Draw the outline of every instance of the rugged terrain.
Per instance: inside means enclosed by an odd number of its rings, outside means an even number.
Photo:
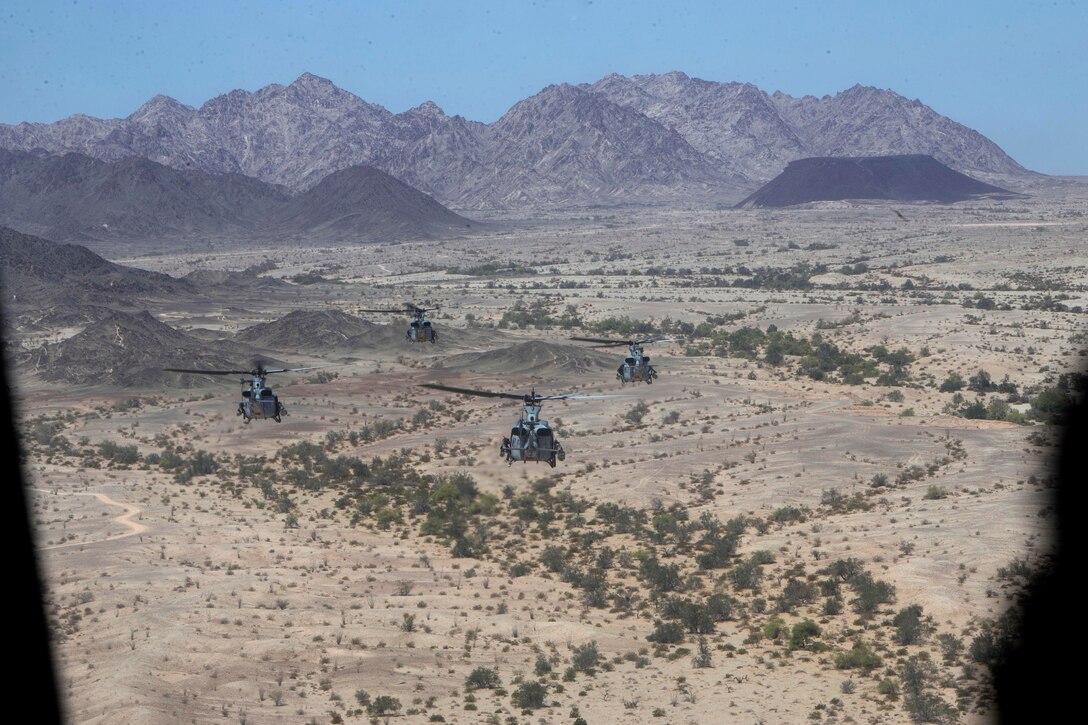
[[[434,199],[370,166],[354,166],[335,171],[304,193],[295,194],[284,188],[236,173],[215,174],[169,167],[134,155],[111,163],[73,152],[52,156],[0,150],[0,223],[56,241],[75,241],[109,249],[107,243],[122,244],[145,252],[154,245],[173,246],[182,241],[188,245],[233,244],[257,241],[284,244],[350,243],[441,238],[470,232],[473,222],[445,208]]]
[[[71,151],[114,163],[136,155],[180,170],[218,175],[241,174],[298,191],[313,188],[333,172],[360,164],[373,166],[457,209],[567,208],[588,205],[646,203],[734,203],[782,171],[788,162],[804,157],[927,154],[961,172],[998,183],[1027,184],[1038,179],[981,134],[939,114],[918,100],[909,100],[890,90],[859,86],[822,98],[769,94],[750,84],[707,81],[673,73],[627,77],[612,74],[591,85],[555,84],[515,104],[490,125],[447,115],[430,101],[398,114],[362,99],[317,76],[306,73],[288,85],[272,84],[253,92],[234,90],[194,108],[158,95],[125,119],[99,119],[78,115],[50,124],[0,125],[0,149],[56,155]]]
[[[749,722],[989,722],[988,666],[1003,616],[1029,572],[1046,561],[1052,518],[1050,493],[1055,414],[1076,387],[1086,348],[1088,189],[1068,181],[1019,199],[974,199],[950,206],[825,202],[790,209],[632,209],[546,214],[483,239],[347,247],[196,250],[111,260],[107,273],[183,287],[139,298],[140,315],[102,299],[109,329],[82,317],[16,311],[7,347],[24,361],[13,371],[51,617],[68,711],[75,722],[360,722],[393,714],[407,722],[709,722],[727,718]],[[239,421],[233,379],[182,391],[137,374],[141,361],[111,357],[135,376],[55,383],[34,360],[68,345],[115,357],[123,319],[157,334],[155,344],[197,364],[227,343],[295,364],[339,362],[337,367],[272,380],[290,411],[283,423]],[[560,467],[504,464],[496,453],[519,408],[513,401],[442,394],[418,387],[421,382],[521,392],[625,393],[628,397],[550,403],[543,408],[568,452]],[[571,335],[628,336],[646,332],[683,339],[649,348],[661,376],[653,386],[619,387],[613,372],[621,353],[577,347]],[[433,319],[440,343],[412,346],[402,340],[407,318],[364,312],[409,302],[443,306]]]

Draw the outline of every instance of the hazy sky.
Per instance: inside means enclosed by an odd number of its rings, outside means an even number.
[[[662,2],[583,0],[472,2],[209,2],[6,0],[0,5],[0,123],[55,120],[76,112],[103,117],[126,116],[158,92],[194,106],[234,88],[253,90],[273,82],[288,83],[305,71],[329,78],[342,88],[397,112],[431,99],[449,113],[491,123],[514,103],[551,83],[593,81],[612,71],[627,75],[678,70],[707,80],[752,82],[767,92],[821,95],[836,93],[857,83],[895,90],[985,134],[1028,168],[1055,174],[1088,174],[1088,0],[1035,2],[997,0],[772,2]]]

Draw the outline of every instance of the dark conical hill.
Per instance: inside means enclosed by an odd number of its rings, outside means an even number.
[[[783,207],[817,201],[864,200],[880,200],[951,203],[987,195],[1006,195],[1010,192],[972,178],[954,170],[926,154],[851,158],[829,157],[809,158],[792,161],[782,173],[738,204],[736,208],[765,207]]]

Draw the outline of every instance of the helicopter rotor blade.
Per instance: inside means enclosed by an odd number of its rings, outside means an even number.
[[[237,370],[207,370],[191,369],[163,368],[164,371],[180,373],[208,375],[249,375],[253,371]]]
[[[502,392],[486,391],[474,389],[462,388],[433,383],[421,383],[420,387],[468,395],[483,397],[491,397],[522,400],[526,397],[526,395]]]
[[[406,311],[403,309],[360,309],[359,312],[376,313],[402,314]]]
[[[207,375],[229,375],[262,376],[275,373],[292,372],[299,372],[322,368],[339,366],[335,364],[312,366],[289,369],[263,369],[259,361],[254,362],[259,366],[255,369],[247,370],[231,369],[233,370],[207,370],[193,369],[163,368],[164,371],[179,373]]]
[[[261,372],[265,375],[277,373],[292,372],[300,372],[338,366],[337,364],[329,364],[325,365],[311,366],[288,369],[280,369],[264,370]]]
[[[570,340],[574,341],[600,343],[596,346],[602,347],[627,345],[631,344],[631,341],[625,340],[618,340],[602,338],[578,337],[571,337]]]
[[[571,394],[561,394],[559,395],[535,396],[535,399],[540,401],[551,400],[578,399],[600,399],[611,398],[634,397],[632,394],[603,394],[593,395]]]

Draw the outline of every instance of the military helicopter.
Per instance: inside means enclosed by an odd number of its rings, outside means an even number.
[[[545,462],[554,468],[557,462],[565,459],[565,452],[546,420],[539,418],[543,401],[573,399],[591,399],[617,397],[612,395],[582,395],[578,394],[542,395],[535,394],[535,388],[528,394],[520,394],[461,388],[425,382],[422,387],[468,395],[519,400],[523,402],[522,415],[516,420],[509,437],[504,437],[500,446],[500,455],[510,464],[516,461],[526,462],[530,461]]]
[[[657,371],[650,363],[650,357],[643,352],[643,345],[658,342],[671,342],[676,340],[662,337],[633,340],[615,340],[602,338],[572,337],[574,341],[598,343],[595,347],[607,347],[627,345],[629,350],[622,363],[617,369],[617,378],[623,384],[630,382],[645,382],[650,385],[658,375]]]
[[[406,339],[411,342],[427,342],[436,343],[437,334],[430,321],[426,319],[425,312],[439,310],[439,307],[429,308],[423,308],[411,303],[405,303],[403,309],[362,309],[361,312],[379,313],[410,314],[414,317],[406,333]]]
[[[241,415],[245,424],[249,424],[253,418],[269,418],[281,423],[282,416],[287,414],[286,406],[266,383],[266,376],[273,374],[291,372],[300,372],[332,366],[328,365],[313,366],[290,369],[266,369],[261,361],[255,361],[255,368],[251,370],[221,370],[217,371],[207,370],[167,368],[163,370],[171,372],[207,375],[245,375],[240,381],[243,386],[242,399],[238,404],[236,415]]]

